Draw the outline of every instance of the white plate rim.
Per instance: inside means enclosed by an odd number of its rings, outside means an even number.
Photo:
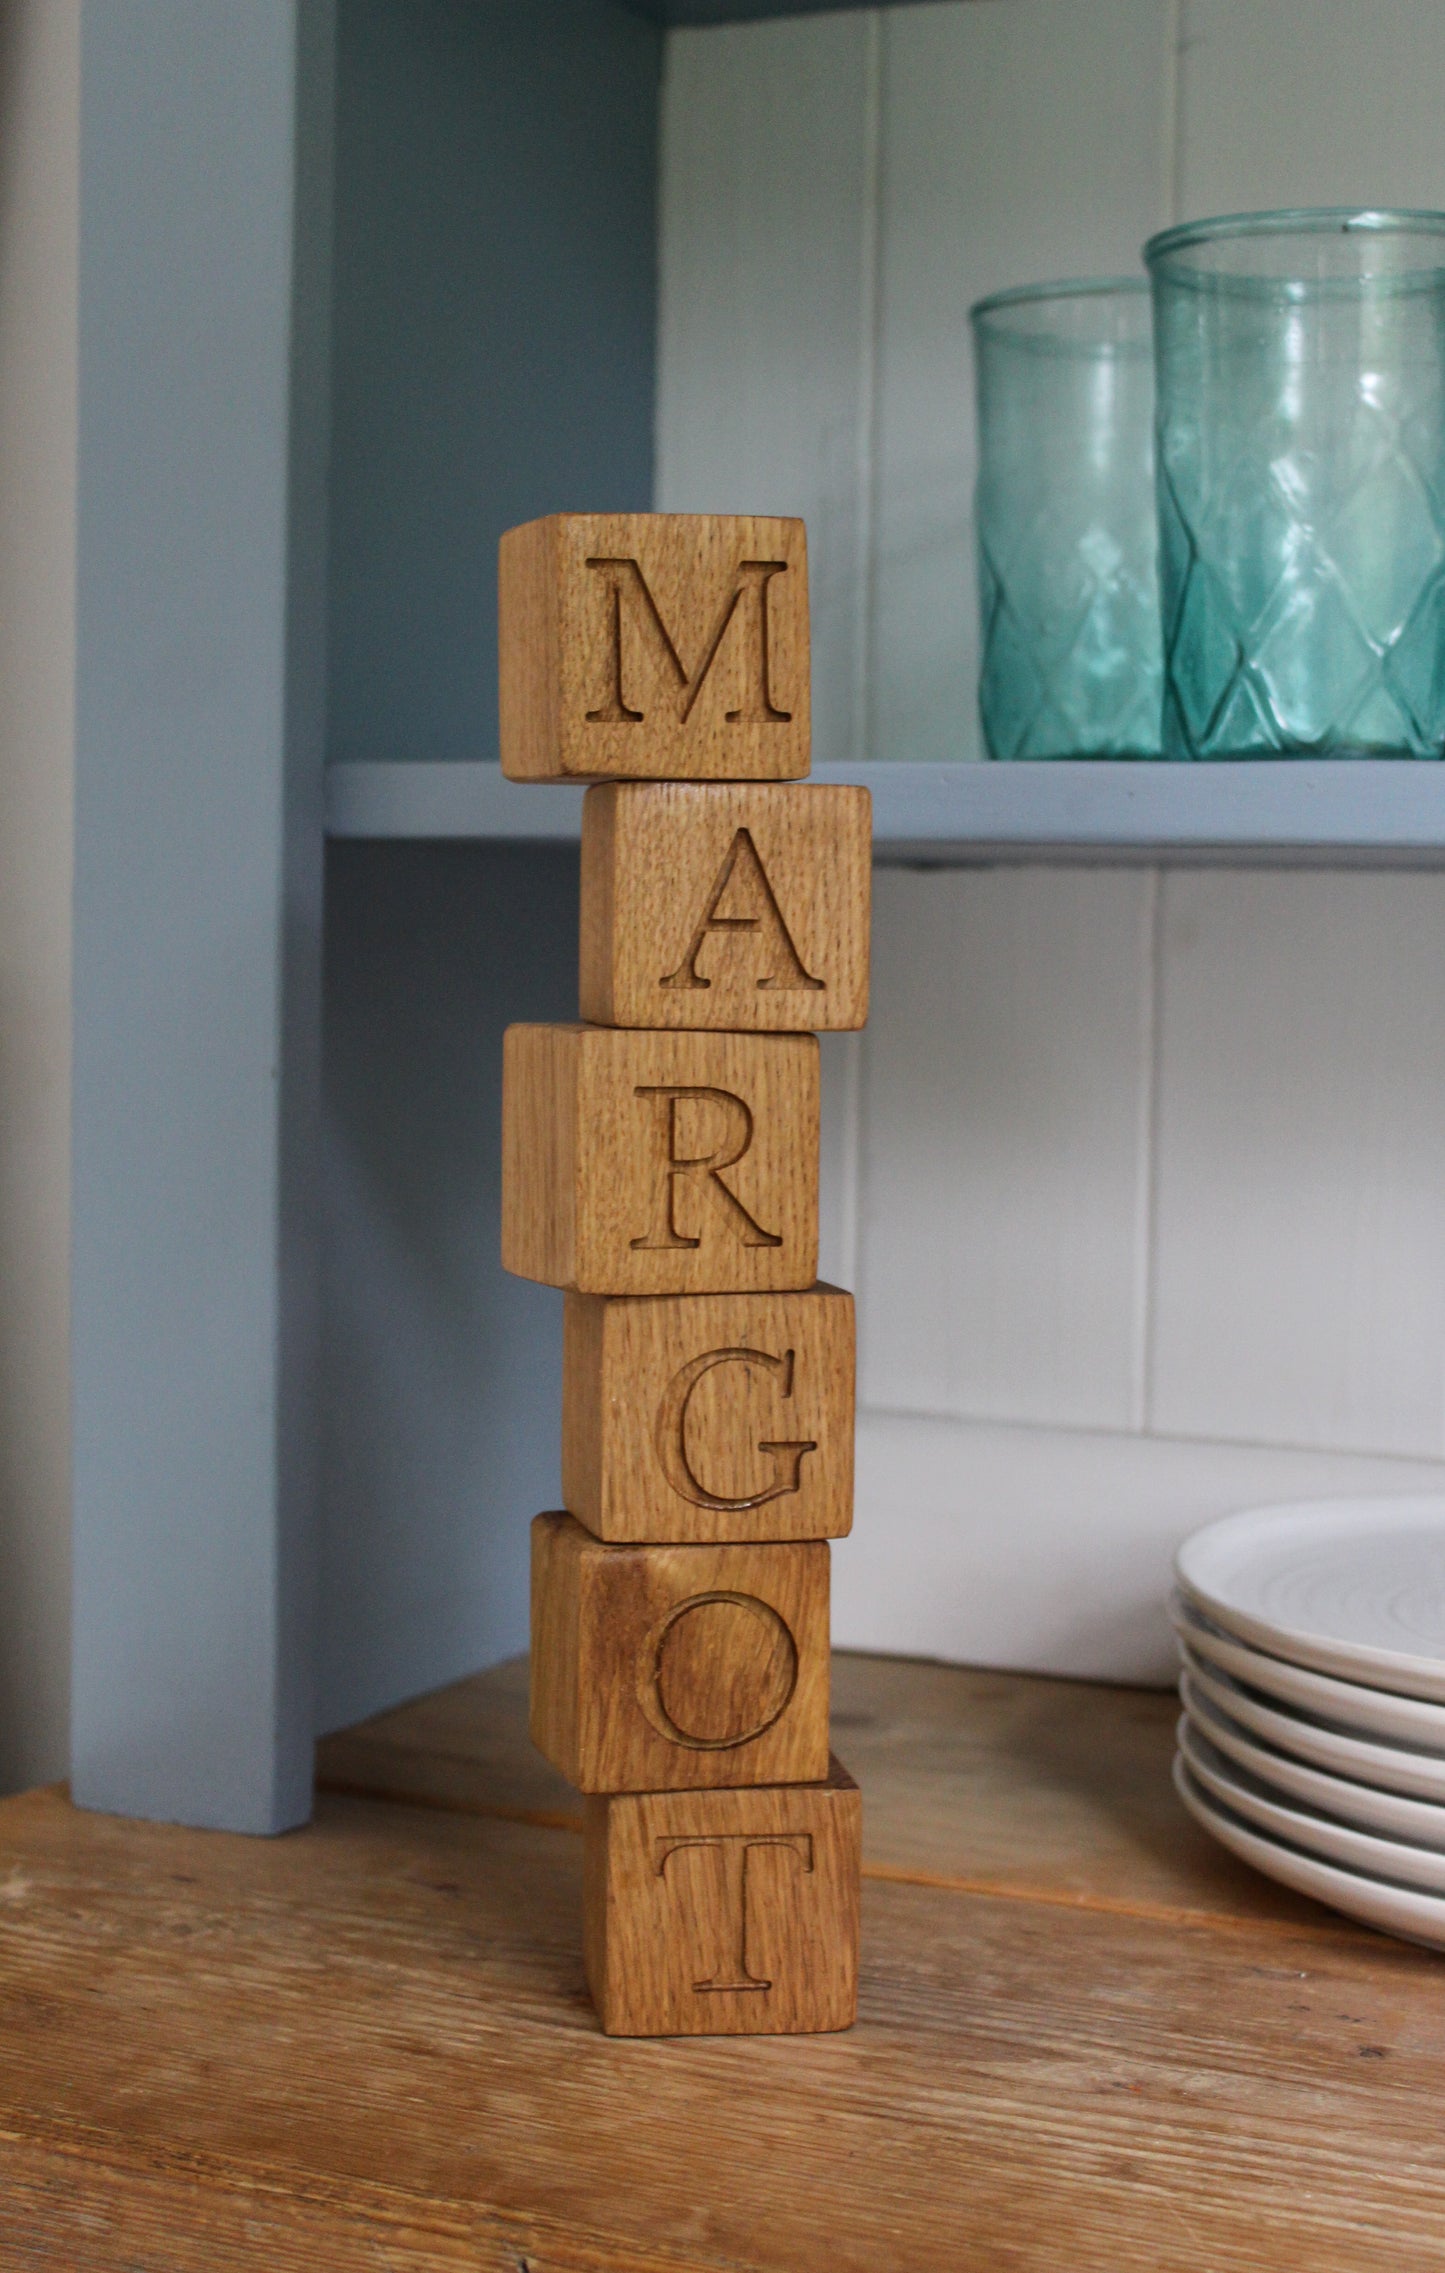
[[[1262,1783],[1357,1828],[1383,1832],[1385,1836],[1407,1838],[1411,1829],[1417,1834],[1412,1843],[1435,1849],[1445,1860],[1445,1770],[1441,1780],[1441,1799],[1435,1802],[1336,1774],[1261,1742],[1211,1698],[1186,1673],[1181,1675],[1180,1692],[1186,1717],[1214,1748]]]
[[[1190,1605],[1178,1601],[1170,1607],[1176,1632],[1199,1653],[1246,1684],[1346,1729],[1369,1733],[1445,1756],[1445,1706],[1347,1682],[1273,1657],[1229,1635],[1218,1635]]]
[[[1201,1528],[1182,1543],[1175,1556],[1175,1579],[1182,1593],[1222,1628],[1266,1652],[1320,1672],[1403,1695],[1445,1704],[1445,1660],[1363,1643],[1348,1643],[1256,1617],[1213,1590],[1197,1569],[1199,1559],[1243,1534],[1262,1539],[1290,1528],[1305,1532],[1352,1524],[1356,1533],[1399,1528],[1413,1517],[1423,1522],[1429,1510],[1445,1536],[1445,1495],[1417,1495],[1372,1499],[1342,1498],[1284,1503],[1236,1512]]]
[[[1296,1757],[1317,1765],[1345,1762],[1357,1772],[1355,1779],[1409,1796],[1445,1798],[1445,1763],[1305,1720],[1267,1702],[1239,1693],[1205,1663],[1195,1660],[1186,1647],[1181,1683],[1198,1684],[1202,1693],[1226,1715]]]
[[[1201,1827],[1242,1860],[1265,1875],[1361,1923],[1437,1950],[1445,1950],[1445,1899],[1361,1876],[1307,1855],[1236,1822],[1195,1785],[1182,1758],[1176,1754],[1172,1774],[1177,1794]]]
[[[1215,1767],[1199,1750],[1201,1739],[1207,1751],[1208,1739],[1183,1715],[1177,1732],[1180,1752],[1193,1776],[1209,1796],[1265,1834],[1364,1877],[1421,1889],[1445,1898],[1445,1856],[1307,1813],[1252,1791]]]

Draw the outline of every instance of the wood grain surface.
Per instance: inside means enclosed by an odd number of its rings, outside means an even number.
[[[584,1826],[584,1952],[588,1983],[602,2026],[611,2035],[657,2036],[826,2032],[850,2027],[856,2018],[861,1810],[857,1786],[834,1759],[824,1782],[728,1791],[639,1794],[588,1798]]]
[[[863,1659],[838,1665],[839,1740],[865,1791],[859,2025],[841,2036],[646,2041],[605,2038],[586,1997],[580,1915],[583,1841],[575,1829],[515,1818],[566,1791],[526,1756],[522,1668],[482,1677],[322,1747],[322,1774],[409,1775],[422,1806],[323,1792],[313,1828],[268,1843],[80,1814],[51,1791],[0,1804],[0,2264],[47,2273],[319,2273],[674,2273],[921,2273],[1409,2273],[1445,2266],[1445,1967],[1279,1893],[1190,1833],[1167,1789],[1172,1703],[1162,1696]]]
[[[512,528],[501,539],[499,555],[499,697],[501,761],[509,778],[540,781],[598,778],[784,780],[807,774],[811,752],[806,534],[798,519],[715,515],[562,515]]]
[[[598,1293],[660,1294],[807,1288],[816,1277],[818,1239],[819,1059],[812,1036],[634,1032],[560,1023],[512,1026],[504,1038],[501,1260],[508,1271],[549,1284]]]
[[[835,1651],[831,1677],[831,1730],[864,1794],[864,1873],[1033,1902],[1224,1925],[1322,1919],[1326,1913],[1237,1864],[1183,1812],[1168,1778],[1178,1704],[1174,1693],[1041,1678]],[[528,1661],[519,1658],[326,1739],[318,1749],[319,1773],[332,1787],[581,1830],[582,1802],[528,1741]]]
[[[850,1294],[819,1283],[806,1292],[637,1299],[568,1295],[564,1307],[562,1497],[571,1514],[603,1540],[696,1542],[825,1538],[846,1535],[852,1522],[854,1419],[854,1306]]]
[[[666,1791],[819,1781],[828,1773],[829,1649],[829,1548],[824,1543],[706,1546],[606,1546],[561,1512],[539,1515],[532,1525],[531,1639],[531,1733],[542,1754],[584,1793]]]
[[[871,886],[871,796],[865,789],[827,785],[632,783],[592,787],[584,800],[581,844],[580,1009],[583,1019],[628,1027],[758,1030],[859,1029],[867,1019]]]

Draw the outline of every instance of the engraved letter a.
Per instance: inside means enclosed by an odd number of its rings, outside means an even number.
[[[805,970],[749,830],[738,828],[718,872],[688,948],[677,968],[658,982],[666,989],[708,989],[712,981],[698,972],[697,959],[709,933],[750,935],[761,947],[756,988],[761,991],[824,991],[825,983]]]
[[[772,578],[786,571],[786,561],[742,561],[694,668],[689,672],[635,558],[589,558],[585,566],[605,579],[607,603],[606,693],[603,700],[585,714],[588,722],[613,725],[642,722],[644,711],[630,706],[625,695],[624,621],[630,621],[665,675],[673,682],[678,721],[686,725],[735,615],[740,614],[745,648],[745,693],[739,706],[725,713],[727,723],[789,723],[792,714],[774,705],[770,681],[768,590]]]

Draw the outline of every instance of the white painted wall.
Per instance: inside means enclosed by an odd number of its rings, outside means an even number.
[[[79,0],[0,0],[0,1790],[63,1774],[67,1745],[69,1622],[68,1192],[69,1158],[71,827],[72,823]]]
[[[877,881],[874,1018],[865,1038],[828,1044],[826,1267],[861,1294],[858,1527],[836,1557],[835,1634],[842,1643],[1101,1675],[1167,1678],[1172,1653],[1161,1611],[1172,1544],[1199,1520],[1258,1498],[1445,1486],[1445,875],[1089,870],[886,872]],[[820,756],[976,758],[970,301],[1008,283],[1135,267],[1143,237],[1174,217],[1312,201],[1445,205],[1445,6],[1426,0],[948,0],[944,3],[670,36],[664,116],[657,502],[665,509],[792,510],[808,517],[816,588],[815,705]]]

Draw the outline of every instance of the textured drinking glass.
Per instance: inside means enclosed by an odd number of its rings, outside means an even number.
[[[1164,747],[1167,757],[1442,756],[1445,737],[1445,214],[1314,211],[1238,217],[1166,231],[1145,248],[1153,286],[1158,390],[1158,477],[1165,660]]]
[[[1153,464],[1153,371],[1148,288],[1142,278],[1065,283],[1000,293],[972,308],[979,419],[979,472],[976,501],[982,645],[980,708],[987,749],[996,760],[1159,755],[1161,663]]]

